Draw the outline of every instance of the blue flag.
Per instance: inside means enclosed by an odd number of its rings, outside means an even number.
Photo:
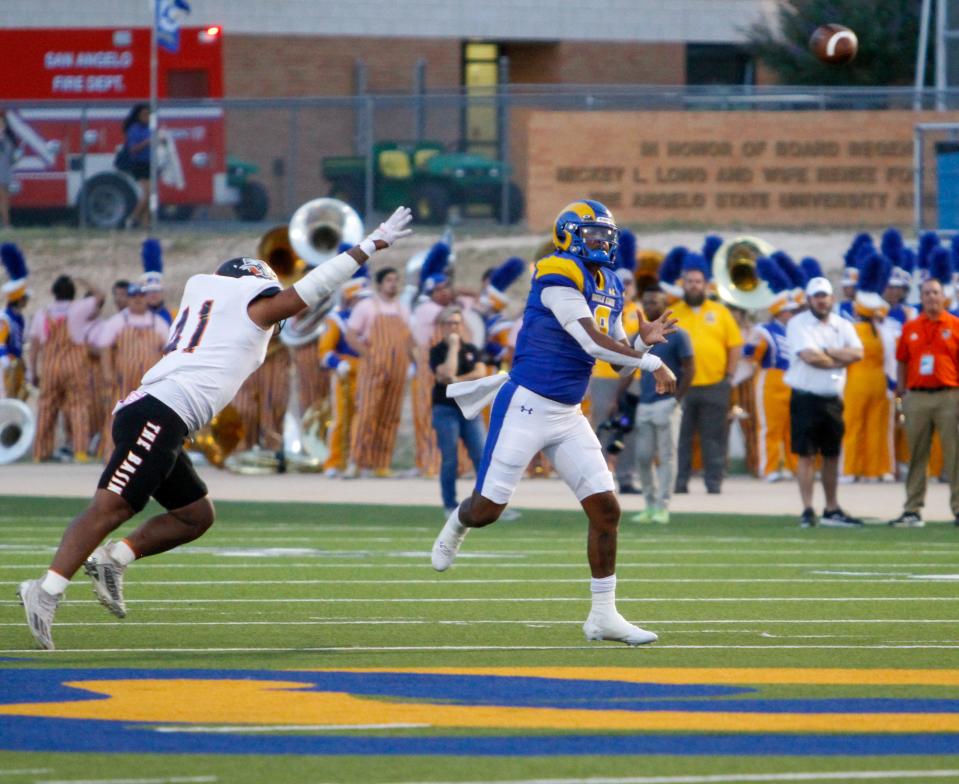
[[[177,53],[179,49],[179,33],[182,20],[191,10],[187,0],[155,0],[155,31],[157,44],[172,53]]]

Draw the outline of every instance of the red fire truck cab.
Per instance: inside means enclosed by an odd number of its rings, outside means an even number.
[[[0,29],[0,48],[11,67],[0,70],[0,100],[6,104],[7,120],[18,141],[10,203],[15,211],[64,208],[78,211],[88,226],[107,228],[122,226],[145,186],[114,166],[114,159],[124,140],[122,123],[133,105],[149,101],[150,29]],[[158,192],[162,215],[185,218],[199,205],[230,204],[241,219],[260,220],[268,210],[267,190],[247,176],[254,167],[226,159],[223,109],[202,100],[223,97],[222,38],[219,28],[183,28],[180,32],[180,51],[174,54],[158,49],[158,98],[179,100],[176,104],[160,107],[157,132]]]

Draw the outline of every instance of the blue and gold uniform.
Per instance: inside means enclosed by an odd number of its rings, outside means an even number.
[[[582,293],[600,330],[607,334],[623,312],[623,288],[618,276],[611,270],[599,268],[594,278],[581,258],[563,252],[558,252],[541,260],[537,264],[517,343],[516,352],[510,374],[513,381],[549,399],[571,405],[579,404],[585,395],[595,359],[587,354],[541,301],[544,288],[557,285],[573,288]]]

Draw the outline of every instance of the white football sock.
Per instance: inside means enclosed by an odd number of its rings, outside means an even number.
[[[604,578],[591,578],[590,585],[592,596],[592,610],[608,612],[609,610],[615,611],[615,599],[616,577],[614,574]]]
[[[40,586],[47,593],[55,596],[59,596],[63,594],[70,582],[69,579],[52,570],[48,570],[46,574],[42,579]]]
[[[458,505],[450,514],[445,525],[458,535],[462,534],[468,529],[460,522],[459,513],[460,505]]]
[[[136,554],[125,540],[114,542],[108,552],[111,558],[121,566],[126,566],[136,560]]]

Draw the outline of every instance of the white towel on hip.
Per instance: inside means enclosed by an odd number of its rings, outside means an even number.
[[[509,379],[508,373],[499,373],[494,375],[468,381],[451,384],[447,386],[447,397],[454,399],[467,419],[473,419],[492,401],[498,391]]]

